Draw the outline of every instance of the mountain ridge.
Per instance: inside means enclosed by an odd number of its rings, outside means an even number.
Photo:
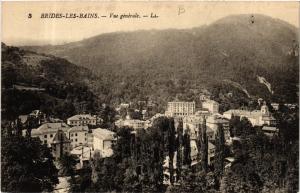
[[[107,84],[112,86],[112,96],[118,94],[116,90],[121,89],[124,95],[120,100],[133,100],[134,96],[127,96],[129,92],[137,92],[140,99],[144,95],[153,95],[157,98],[162,95],[163,100],[171,100],[179,95],[186,99],[190,99],[192,94],[188,92],[187,88],[200,90],[209,87],[213,91],[212,84],[223,84],[219,80],[227,79],[238,83],[251,93],[255,98],[262,97],[268,100],[283,102],[297,101],[296,88],[298,81],[298,73],[299,69],[297,52],[298,40],[297,28],[286,22],[263,15],[252,14],[246,15],[232,15],[220,19],[209,25],[190,29],[142,30],[131,32],[118,32],[98,35],[81,41],[57,46],[45,47],[25,47],[27,49],[50,54],[67,59],[76,64],[87,68],[94,72],[101,80],[99,92],[103,89],[103,80]],[[267,89],[257,81],[257,76],[265,77],[274,87],[274,95],[270,94]],[[142,85],[136,89],[131,85],[127,85],[127,90],[120,85],[130,82],[133,78]],[[171,86],[176,91],[170,91],[167,86]],[[182,83],[183,88],[181,90],[177,87]],[[148,88],[142,88],[145,84]]]

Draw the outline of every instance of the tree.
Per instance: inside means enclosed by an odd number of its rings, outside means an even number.
[[[168,146],[169,162],[170,179],[170,183],[173,185],[174,181],[174,172],[173,161],[175,149],[175,132],[174,119],[170,119],[169,121],[168,138]]]
[[[59,163],[61,167],[59,171],[60,175],[65,176],[69,176],[72,178],[69,181],[71,187],[72,187],[76,186],[75,171],[75,167],[77,163],[75,154],[74,156],[68,153],[63,153],[59,159]]]
[[[177,131],[177,154],[176,165],[177,171],[176,169],[177,175],[177,180],[178,182],[181,178],[182,165],[183,155],[182,148],[183,150],[183,123],[182,119],[180,119],[178,124]]]
[[[215,171],[214,172],[217,178],[220,179],[222,178],[224,167],[224,151],[225,147],[224,131],[222,125],[221,126],[219,123],[218,128],[216,135],[216,143],[215,148],[216,146],[215,153],[215,158],[214,167]]]
[[[206,131],[206,120],[204,116],[203,119],[201,126],[200,124],[200,128],[199,135],[201,157],[201,162],[202,170],[206,172],[207,172],[208,168],[208,141]]]
[[[65,176],[69,176],[73,177],[75,174],[75,167],[77,162],[76,160],[76,156],[74,155],[72,155],[68,153],[64,153],[59,159],[59,162],[61,166],[61,171],[60,173]]]
[[[58,172],[53,162],[53,158],[50,151],[46,145],[42,145],[39,139],[37,139],[15,135],[2,135],[1,148],[1,176],[2,174],[1,183],[1,190],[5,192],[38,192],[45,191],[49,192],[53,191],[54,186],[58,183]]]
[[[191,152],[190,137],[189,129],[186,129],[183,137],[184,150],[183,151],[184,156],[183,161],[183,165],[185,165],[189,167],[191,164]]]

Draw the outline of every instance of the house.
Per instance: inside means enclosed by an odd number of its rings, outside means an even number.
[[[198,133],[200,125],[203,121],[203,117],[194,115],[189,116],[185,117],[181,120],[183,120],[183,130],[186,131],[184,130],[189,130],[190,136],[191,139],[195,139],[197,138],[199,133]]]
[[[285,103],[284,106],[288,107],[290,109],[297,109],[295,108],[299,106],[296,104],[291,104]]]
[[[46,114],[45,114],[39,110],[35,110],[33,111],[29,114],[25,115],[21,115],[17,118],[21,121],[22,124],[28,123],[26,122],[29,121],[31,119],[32,121],[32,117],[36,122],[38,124],[40,124],[46,121]]]
[[[116,140],[115,137],[115,133],[106,129],[105,129],[98,128],[93,130],[93,148],[95,152],[98,151],[100,152],[101,157],[109,157],[113,154],[112,145]]]
[[[97,123],[97,117],[95,116],[90,115],[92,114],[78,114],[80,115],[75,115],[67,119],[67,124],[71,126],[77,126],[92,125],[96,125]]]
[[[238,110],[230,110],[223,113],[223,116],[228,119],[231,119],[232,116],[238,116],[241,118],[245,117],[246,118],[250,121],[253,126],[273,125],[277,124],[276,123],[276,120],[270,113],[268,108],[266,104],[265,104],[261,106],[261,110],[256,110],[252,111],[244,110],[236,109]]]
[[[56,159],[60,158],[63,154],[68,153],[70,152],[71,148],[70,144],[70,140],[67,137],[65,133],[61,130],[57,130],[57,131],[54,135],[54,137],[50,140],[50,144],[53,157]]]
[[[115,124],[118,128],[119,127],[127,126],[134,129],[135,130],[139,129],[143,129],[146,128],[146,121],[135,119],[130,119],[129,117],[124,120],[121,119],[115,122]]]
[[[148,118],[148,114],[147,110],[142,110],[142,119],[145,120]]]
[[[41,117],[45,114],[39,110],[35,110],[33,111],[28,115],[36,118],[37,118]]]
[[[21,123],[24,124],[28,121],[29,115],[19,115],[18,117]]]
[[[197,116],[201,116],[199,117],[204,116],[206,117],[212,114],[207,110],[201,109],[203,110],[196,111],[195,114]]]
[[[128,103],[121,103],[119,107],[121,108],[125,108],[126,109],[130,107],[130,104]]]
[[[80,169],[83,168],[89,164],[90,163],[88,163],[92,155],[92,149],[91,147],[87,147],[82,145],[83,146],[78,146],[72,149],[73,150],[69,153],[73,155],[74,155],[80,160],[79,163],[76,164],[76,169]]]
[[[31,137],[37,137],[41,140],[43,144],[47,144],[49,148],[50,146],[54,136],[57,132],[59,130],[63,131],[64,133],[68,133],[67,132],[70,128],[67,124],[63,123],[45,123],[36,129],[32,129],[31,132]],[[23,131],[23,135],[26,135],[26,131],[24,129]]]
[[[132,127],[134,130],[141,129],[145,128],[145,121],[140,120],[136,119],[128,119],[124,121],[124,125],[130,127]]]
[[[278,109],[279,111],[279,104],[277,103],[271,103],[271,105],[273,108],[273,109],[277,111]]]
[[[276,127],[268,126],[264,126],[263,125],[262,130],[266,136],[271,137],[276,136],[274,135],[278,135],[279,131],[280,130]]]
[[[81,145],[88,145],[88,137],[91,137],[88,134],[89,130],[88,126],[72,126],[67,132],[67,136],[69,140],[70,138],[72,148],[74,148]]]
[[[182,117],[192,115],[194,115],[195,111],[195,102],[179,102],[173,101],[175,102],[168,102],[167,111],[165,113],[166,116],[174,117],[179,116],[177,117]]]
[[[208,116],[206,120],[206,124],[208,128],[212,129],[214,133],[212,140],[215,140],[215,136],[217,132],[218,128],[219,125],[223,126],[221,127],[223,128],[225,141],[228,141],[230,138],[229,119],[228,121],[227,119],[217,115],[211,115],[213,116]]]
[[[213,100],[206,100],[202,102],[202,109],[206,109],[212,114],[218,113],[219,111],[219,103]]]
[[[216,115],[212,115],[214,116],[209,116],[206,118],[206,133],[209,141],[213,141],[215,140],[215,136],[217,132],[218,128],[218,126],[220,123],[223,127],[225,140],[229,140],[230,136],[229,125],[229,121],[226,119]],[[189,129],[190,131],[190,135],[191,139],[196,139],[198,136],[199,132],[199,128],[203,121],[203,116],[200,116],[195,115],[191,116],[185,117],[183,119],[183,128],[184,130]]]

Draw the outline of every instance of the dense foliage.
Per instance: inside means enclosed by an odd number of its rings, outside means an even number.
[[[17,135],[14,128],[9,129],[10,125],[2,125],[1,146],[1,191],[6,192],[40,192],[45,191],[49,192],[53,191],[54,186],[58,183],[57,170],[53,162],[53,158],[49,148],[45,145],[42,145],[40,139],[33,139],[29,137],[24,137]]]
[[[19,114],[27,114],[36,109],[38,109],[50,116],[59,117],[57,118],[65,119],[78,113],[90,113],[99,114],[103,111],[107,111],[107,108],[103,108],[101,102],[88,86],[90,82],[93,82],[93,76],[88,70],[72,64],[65,60],[51,56],[41,55],[31,52],[22,50],[16,47],[9,47],[3,44],[2,45],[2,74],[1,78],[3,87],[2,88],[2,118],[10,120],[14,120]],[[111,116],[110,113],[106,113],[105,116]]]

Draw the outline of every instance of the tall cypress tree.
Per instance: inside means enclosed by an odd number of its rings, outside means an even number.
[[[191,164],[191,152],[190,137],[190,133],[188,129],[187,130],[186,129],[183,137],[184,147],[184,155],[183,164],[188,166],[188,168]]]
[[[177,171],[176,169],[177,175],[177,181],[181,179],[182,163],[183,153],[182,148],[183,150],[183,123],[182,119],[180,119],[178,124],[177,131],[177,156],[176,163]]]
[[[201,126],[201,132],[199,136],[200,136],[200,141],[201,149],[200,147],[201,155],[201,161],[202,169],[206,172],[207,172],[208,166],[208,141],[206,131],[206,120],[204,116],[203,119]]]
[[[223,174],[224,164],[224,144],[225,146],[224,132],[223,128],[221,124],[218,124],[218,127],[216,135],[216,144],[215,159],[215,172],[216,176],[220,179],[221,178]]]
[[[169,163],[170,179],[170,183],[173,184],[174,182],[174,171],[173,162],[175,147],[175,132],[174,119],[170,119],[169,121],[168,136],[168,145],[169,159]]]

